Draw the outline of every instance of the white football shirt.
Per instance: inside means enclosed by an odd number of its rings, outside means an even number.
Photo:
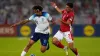
[[[50,14],[46,12],[42,12],[42,16],[38,16],[35,14],[34,14],[31,16],[30,16],[29,20],[34,21],[36,24],[35,32],[38,33],[48,34],[50,32],[49,25],[49,21],[53,20],[51,19],[53,18],[49,15]]]

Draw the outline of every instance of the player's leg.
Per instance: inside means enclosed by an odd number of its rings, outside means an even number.
[[[74,43],[72,42],[73,43],[68,43],[69,47],[73,52],[76,56],[79,56],[79,54],[77,50],[78,49],[74,47]]]
[[[58,31],[54,36],[52,40],[52,43],[56,46],[63,49],[64,47],[64,46],[61,42],[61,41],[63,38],[63,33],[60,31]]]
[[[64,36],[62,32],[60,31],[58,31],[54,36],[52,40],[53,44],[58,47],[64,49],[64,50],[66,53],[67,56],[68,54],[67,48],[68,50],[67,46],[65,46],[61,43],[61,39],[62,40]]]
[[[33,44],[36,42],[30,39],[29,42],[24,49],[21,54],[21,56],[25,56],[25,55]]]
[[[49,50],[50,46],[49,44],[49,40],[48,38],[47,47],[46,45],[46,50]]]
[[[21,54],[21,56],[25,56],[25,55],[31,47],[39,38],[38,39],[38,34],[37,33],[33,33],[35,34],[30,38],[29,42],[24,49]]]
[[[73,38],[71,32],[66,32],[64,33],[65,35],[65,39],[67,40],[69,48],[73,51],[75,55],[79,55],[78,54],[77,48],[74,47]]]
[[[48,46],[49,42],[49,34],[41,34],[40,38],[41,46],[41,52],[44,53],[48,48],[49,50],[49,44]]]

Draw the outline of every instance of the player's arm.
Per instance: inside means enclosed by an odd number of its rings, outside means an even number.
[[[51,20],[50,22],[49,20],[50,25],[55,25],[55,23],[56,25],[55,20]]]
[[[12,25],[10,26],[13,27],[19,25],[23,25],[31,21],[29,20],[23,20],[19,22]]]
[[[23,25],[31,21],[32,23],[34,20],[32,19],[34,19],[34,15],[33,15],[28,18],[30,19],[23,20],[19,22],[12,25],[11,27],[19,25]],[[32,20],[33,20],[33,21],[32,21]]]
[[[51,25],[55,24],[55,20],[50,16],[51,15],[47,13],[47,17],[48,21]]]
[[[51,2],[51,5],[60,13],[62,13],[62,9],[61,11],[56,4],[57,3]]]
[[[71,24],[71,21],[69,20],[66,21],[68,22],[64,22],[62,19],[61,21],[62,23],[67,24]]]
[[[71,23],[73,19],[73,17],[69,18],[65,23],[64,21],[60,19],[61,22],[65,24],[71,24]]]
[[[50,16],[48,22],[51,24],[55,24],[55,20],[53,18],[52,20],[52,16],[50,19]]]

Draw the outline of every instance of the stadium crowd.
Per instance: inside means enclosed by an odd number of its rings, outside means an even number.
[[[73,2],[74,4],[75,18],[75,19],[74,23],[77,24],[100,24],[100,0],[0,0],[0,24],[12,24],[24,19],[27,19],[32,13],[32,7],[35,5],[41,5],[44,9],[44,11],[46,11],[50,13],[54,19],[56,19],[61,18],[60,14],[55,10],[54,9],[50,4],[51,1],[56,2],[59,7],[63,9],[67,1],[68,2]]]

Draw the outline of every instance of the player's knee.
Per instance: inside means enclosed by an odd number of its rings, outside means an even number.
[[[41,49],[41,51],[43,54],[46,50],[47,49]]]
[[[56,41],[52,40],[52,43],[55,44],[56,44]]]
[[[54,37],[52,40],[53,45],[54,43],[55,45],[57,41]]]
[[[74,47],[74,46],[73,42],[69,43],[68,44],[70,49],[73,49]]]
[[[72,47],[68,47],[72,50],[74,48]]]
[[[42,46],[41,48],[41,52],[44,53],[46,50],[46,46]]]
[[[32,44],[34,43],[29,43],[30,46],[34,45]]]
[[[46,52],[44,51],[46,50],[41,50],[42,53]]]
[[[75,47],[69,45],[69,48],[72,49]]]

